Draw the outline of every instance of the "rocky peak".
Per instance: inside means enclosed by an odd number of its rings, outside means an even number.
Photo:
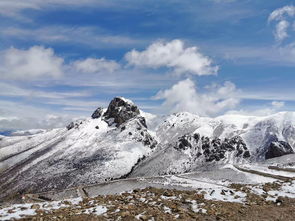
[[[107,110],[103,115],[105,119],[109,124],[116,123],[117,128],[118,127],[122,124],[131,119],[140,115],[140,112],[138,108],[133,102],[122,97],[115,97],[110,103]],[[142,124],[146,127],[145,123],[145,119]]]
[[[98,107],[93,113],[91,116],[92,119],[96,119],[100,117],[101,117],[101,116],[103,112],[103,108],[102,107]]]

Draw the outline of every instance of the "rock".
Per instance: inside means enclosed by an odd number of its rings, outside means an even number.
[[[130,212],[128,211],[123,211],[121,214],[122,217],[125,217],[130,216]]]
[[[128,100],[121,97],[115,97],[110,103],[107,110],[104,114],[103,117],[110,126],[112,123],[116,123],[116,126],[119,127],[119,126],[127,121],[140,115],[139,109],[138,108],[135,104]],[[144,127],[145,126],[146,127],[145,119],[141,116],[141,121]]]
[[[91,116],[92,119],[96,119],[100,117],[101,117],[101,116],[103,112],[103,108],[102,107],[98,107],[93,113]]]
[[[189,139],[189,137],[185,135],[183,136],[180,138],[179,137],[179,142],[178,147],[179,149],[186,150],[187,148],[191,148],[192,146],[188,139]]]
[[[69,130],[71,130],[73,128],[74,128],[75,125],[74,122],[71,122],[70,124],[65,127]]]
[[[250,156],[250,152],[248,150],[244,152],[243,157],[244,158],[249,158]]]
[[[40,209],[40,205],[38,204],[33,204],[31,207],[31,209]]]
[[[141,218],[139,219],[144,221],[149,219],[149,217],[145,215],[141,215],[140,217]]]
[[[265,159],[268,159],[278,157],[289,154],[294,153],[293,149],[292,148],[287,142],[281,141],[274,141],[276,142],[271,142],[269,147],[266,153],[265,154]]]

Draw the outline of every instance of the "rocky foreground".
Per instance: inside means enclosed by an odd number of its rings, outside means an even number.
[[[91,198],[78,198],[60,201],[37,203],[16,204],[9,207],[0,209],[0,220],[20,219],[21,220],[294,220],[295,212],[294,181],[275,181],[275,182],[256,185],[232,184],[227,188],[217,190],[211,189],[210,191],[199,188],[194,191],[190,191],[167,189],[159,189],[150,187],[141,190],[137,189],[131,192],[115,195],[99,196]]]

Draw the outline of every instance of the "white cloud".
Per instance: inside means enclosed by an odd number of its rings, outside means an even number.
[[[294,17],[295,15],[295,7],[293,6],[284,6],[284,7],[274,10],[269,16],[268,20],[269,22],[274,21],[278,22],[277,23],[275,28],[274,35],[276,39],[277,40],[281,42],[282,41],[288,37],[288,30],[287,30],[290,25],[290,24],[287,19],[290,17]]]
[[[216,74],[218,70],[218,66],[213,66],[213,61],[209,58],[200,53],[198,47],[191,47],[185,48],[183,41],[179,40],[174,40],[169,42],[156,42],[152,44],[145,50],[141,52],[136,50],[132,50],[125,55],[125,57],[129,64],[134,66],[156,68],[164,67],[173,68],[176,73],[181,74],[187,73],[197,75],[209,75]]]
[[[63,59],[55,55],[53,49],[49,48],[45,48],[41,46],[34,46],[26,50],[24,50],[13,48],[4,51],[0,54],[1,64],[0,70],[1,78],[8,79],[14,79],[29,80],[36,79],[42,77],[52,77],[56,78],[61,76],[63,72],[62,71]]]
[[[94,58],[88,58],[84,60],[75,61],[73,64],[75,68],[79,71],[89,73],[106,72],[110,73],[115,71],[119,69],[120,67],[120,65],[116,62],[112,60],[107,60],[103,58],[98,59]]]
[[[268,20],[271,21],[275,20],[277,21],[284,20],[286,17],[286,15],[291,17],[295,16],[295,7],[293,6],[285,6],[281,8],[279,8],[277,9],[272,12],[269,16]]]
[[[197,91],[195,83],[189,79],[181,81],[174,85],[169,89],[163,91],[159,91],[154,98],[157,99],[164,99],[162,106],[165,111],[172,112],[186,111],[201,115],[202,116],[213,116],[222,112],[228,109],[234,108],[237,104],[238,105],[240,100],[234,97],[237,90],[234,84],[230,82],[225,82],[225,84],[221,86],[215,85],[209,87],[210,90],[209,93],[200,93]]]
[[[285,102],[279,101],[273,101],[271,104],[273,108],[278,109],[279,109],[285,106]]]
[[[276,29],[274,33],[275,37],[278,41],[281,41],[288,37],[288,35],[287,30],[289,26],[289,22],[285,20],[280,21],[276,26]]]

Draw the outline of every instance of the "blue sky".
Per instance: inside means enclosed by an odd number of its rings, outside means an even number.
[[[160,114],[181,111],[187,111],[206,116],[215,116],[226,113],[261,115],[282,111],[293,111],[295,104],[294,88],[295,46],[295,8],[291,1],[277,0],[206,0],[192,1],[174,0],[170,1],[154,0],[121,1],[85,0],[26,0],[0,0],[0,129],[50,128],[60,126],[72,119],[90,115],[97,106],[106,106],[114,96],[123,96],[131,99],[145,111]]]

